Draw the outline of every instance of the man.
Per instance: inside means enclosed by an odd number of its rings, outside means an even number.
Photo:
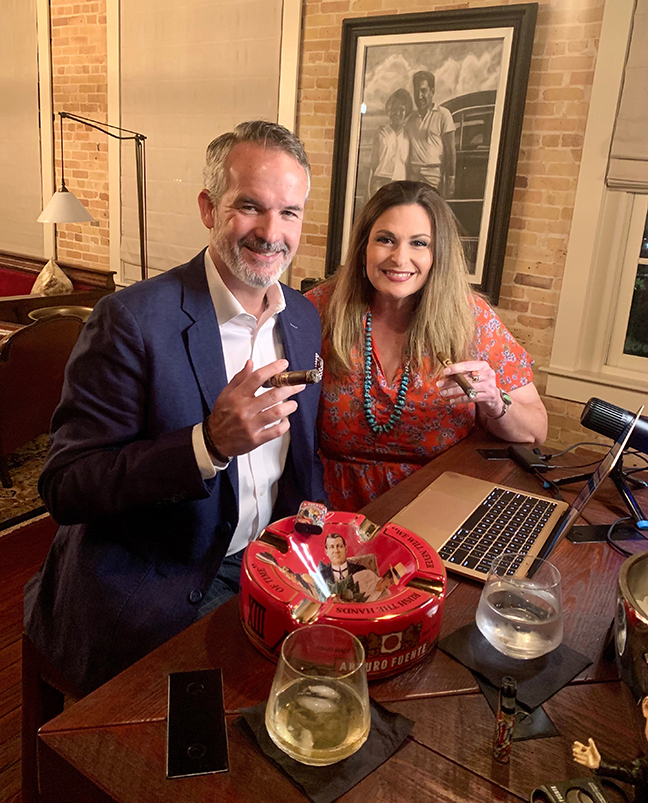
[[[417,110],[410,115],[405,126],[405,134],[409,140],[408,179],[427,183],[447,199],[454,195],[456,166],[455,127],[450,111],[444,107],[436,106],[433,101],[435,90],[435,75],[427,70],[414,73],[413,80],[414,100]]]
[[[336,533],[332,533],[326,536],[325,543],[325,553],[330,563],[320,562],[318,568],[323,579],[329,584],[336,584],[352,576],[356,573],[365,570],[364,566],[347,560],[347,549],[345,540],[342,535]]]
[[[52,446],[38,489],[60,527],[42,571],[26,586],[25,625],[29,637],[82,692],[89,692],[237,592],[243,549],[270,520],[295,513],[303,500],[326,498],[314,431],[320,386],[262,389],[263,383],[279,371],[311,369],[320,346],[319,316],[308,300],[276,281],[297,250],[309,184],[309,164],[300,141],[281,126],[256,120],[214,140],[208,147],[204,189],[198,199],[203,222],[209,230],[209,248],[185,265],[100,300],[89,320],[68,365],[62,399],[52,422]]]

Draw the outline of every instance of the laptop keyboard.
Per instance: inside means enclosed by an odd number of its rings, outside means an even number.
[[[496,487],[481,504],[441,548],[439,555],[446,563],[458,565],[486,574],[493,559],[501,554],[515,552],[528,553],[556,507],[555,503]],[[524,558],[524,554],[512,564],[508,573],[514,573]]]

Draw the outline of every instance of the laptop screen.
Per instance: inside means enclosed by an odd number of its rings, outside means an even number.
[[[643,410],[643,405],[636,414],[634,420],[618,438],[585,485],[583,487],[567,512],[559,528],[560,534],[570,529],[572,525],[581,513],[600,485],[612,471],[628,441],[637,421]]]

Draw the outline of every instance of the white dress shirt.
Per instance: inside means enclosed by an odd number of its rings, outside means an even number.
[[[337,566],[333,566],[331,563],[331,567],[333,574],[334,581],[337,582],[341,581],[342,579],[346,579],[349,575],[348,563],[346,561],[344,564]]]
[[[285,300],[279,283],[272,284],[266,291],[266,309],[258,320],[245,311],[223,282],[207,250],[205,254],[206,277],[219,325],[228,383],[243,368],[247,359],[252,359],[256,369],[285,356],[276,323],[276,315],[285,308]],[[277,495],[278,481],[283,471],[290,442],[289,429],[283,436],[276,438],[237,458],[239,485],[239,521],[227,553],[231,555],[242,549],[270,523],[272,511]],[[213,462],[206,448],[202,431],[202,423],[197,423],[193,429],[192,440],[197,462],[203,479],[213,478],[217,471],[225,469],[227,464]],[[269,389],[260,389],[257,394],[265,393]]]

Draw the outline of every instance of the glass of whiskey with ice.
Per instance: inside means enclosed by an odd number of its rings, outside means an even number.
[[[366,742],[370,727],[370,712],[364,650],[359,640],[349,632],[334,626],[314,624],[303,627],[293,632],[284,640],[265,714],[266,727],[272,740],[280,749],[299,762],[310,765],[327,765],[335,763],[355,753]]]

